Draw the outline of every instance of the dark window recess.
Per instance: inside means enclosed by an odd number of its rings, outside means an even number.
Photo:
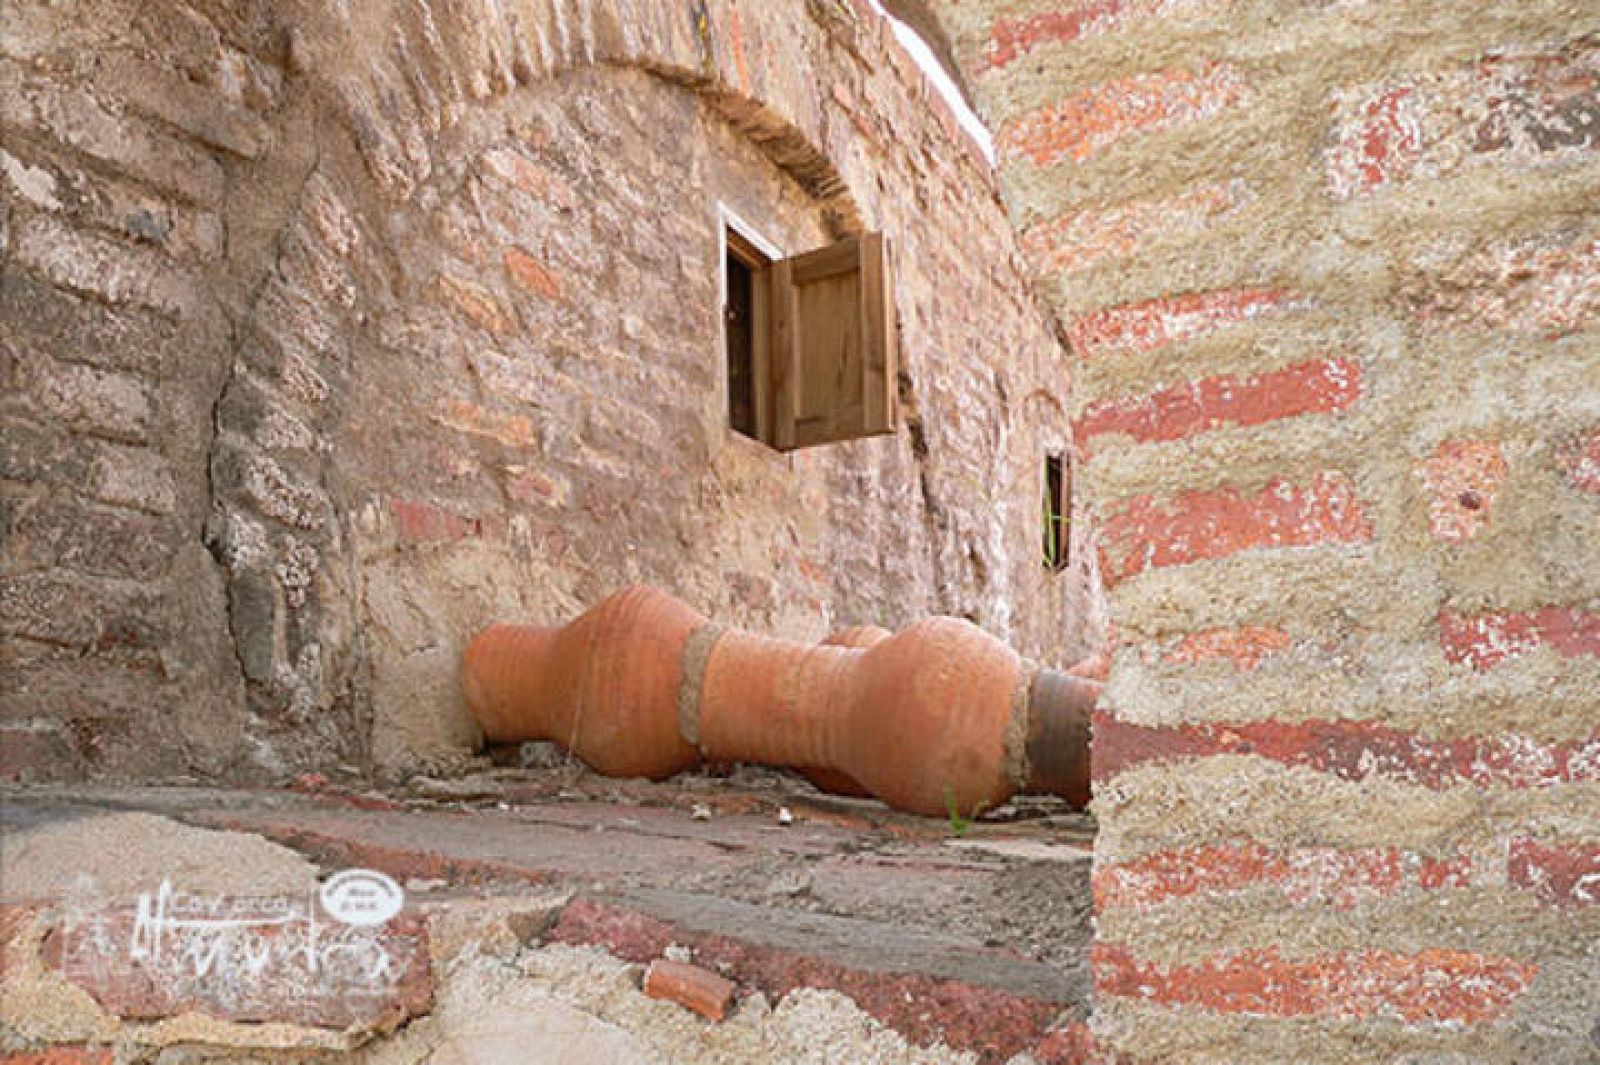
[[[1042,523],[1043,527],[1043,563],[1050,571],[1060,571],[1069,565],[1071,558],[1070,542],[1071,466],[1062,454],[1047,455],[1045,462]]]
[[[754,328],[754,283],[752,268],[741,260],[730,245],[726,255],[727,300],[724,308],[727,351],[727,366],[730,427],[744,435],[757,438],[758,432],[755,401]]]
[[[894,432],[896,413],[897,344],[887,243],[881,233],[869,233],[789,258],[771,261],[733,230],[725,231],[726,304],[724,308],[727,349],[730,427],[781,451]]]

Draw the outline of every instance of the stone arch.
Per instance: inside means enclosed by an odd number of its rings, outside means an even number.
[[[383,690],[374,686],[383,639],[426,643],[428,636],[404,632],[423,604],[379,601],[358,560],[364,527],[381,528],[398,542],[471,537],[484,533],[481,517],[408,504],[375,508],[324,442],[343,424],[336,407],[359,350],[387,327],[367,310],[399,305],[395,253],[379,235],[383,210],[431,212],[440,205],[434,178],[457,129],[484,110],[588,68],[630,68],[692,91],[813,199],[836,237],[862,229],[862,212],[841,168],[826,151],[830,135],[820,102],[795,90],[769,91],[767,64],[751,62],[736,6],[692,5],[669,17],[641,19],[618,2],[544,5],[539,23],[471,5],[400,3],[351,25],[326,6],[288,16],[290,61],[336,124],[317,130],[316,159],[281,230],[239,332],[216,420],[217,437],[210,460],[213,498],[206,539],[226,572],[232,634],[249,701],[266,736],[262,767],[324,763],[330,750],[344,761],[369,761]],[[493,300],[466,287],[451,294],[490,333],[497,330]],[[516,599],[481,585],[482,621],[518,613]],[[445,700],[455,672],[446,647],[432,671],[440,690],[413,698]],[[470,724],[455,722],[454,747],[471,746]],[[509,421],[480,429],[488,435],[529,431]],[[816,91],[817,78],[772,83]],[[708,27],[724,16],[736,27],[719,36]],[[379,749],[378,762],[393,765],[397,756]],[[374,618],[395,632],[376,634]]]
[[[862,228],[861,212],[847,177],[830,155],[826,111],[817,81],[803,76],[806,54],[802,28],[784,22],[781,36],[745,22],[753,13],[728,0],[671,5],[647,17],[630,0],[554,0],[546,4],[484,5],[420,1],[391,4],[392,19],[369,16],[358,26],[343,22],[323,7],[320,20],[304,19],[292,39],[302,68],[353,67],[362,75],[331,77],[326,88],[380,189],[393,198],[405,198],[427,174],[425,150],[467,110],[586,66],[612,65],[640,69],[692,89],[832,213],[842,235]],[[415,102],[410,112],[403,106],[406,95]]]

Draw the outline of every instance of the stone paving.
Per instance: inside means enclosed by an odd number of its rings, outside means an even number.
[[[0,890],[5,966],[0,992],[0,1060],[153,1060],[242,1060],[269,1047],[296,1060],[362,1054],[376,1061],[737,1061],[842,1060],[1027,1062],[1081,1060],[1087,1003],[1088,877],[1092,825],[1081,815],[1024,800],[971,827],[895,814],[875,803],[824,796],[782,774],[699,775],[666,785],[605,780],[568,767],[539,772],[492,770],[456,780],[415,779],[404,792],[367,792],[308,776],[286,791],[189,787],[11,787],[0,800]],[[720,1026],[638,991],[643,967],[660,958],[693,962],[738,984],[734,1010]],[[383,872],[405,891],[403,910],[372,927],[332,921],[318,895],[336,872],[358,868]],[[801,1030],[815,1023],[859,1041],[847,1047]],[[533,996],[508,1016],[494,1004]]]

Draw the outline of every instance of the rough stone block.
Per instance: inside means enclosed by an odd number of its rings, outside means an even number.
[[[148,443],[154,417],[153,400],[148,385],[136,376],[99,370],[85,366],[59,363],[44,357],[26,359],[24,373],[31,396],[41,407],[73,429],[132,443]]]
[[[164,258],[150,249],[128,245],[105,238],[77,231],[47,216],[36,216],[17,228],[13,251],[17,262],[41,277],[70,290],[100,298],[110,304],[152,310],[173,318],[189,318],[203,299],[196,280],[178,273]]]
[[[205,152],[161,134],[147,123],[126,114],[115,113],[90,94],[80,89],[59,86],[19,75],[14,68],[0,66],[0,94],[13,104],[5,123],[51,135],[59,141],[157,187],[173,192],[201,205],[212,206],[222,201],[226,183],[222,167]]]
[[[169,514],[175,509],[177,498],[176,480],[170,464],[160,453],[152,449],[111,444],[103,444],[98,447],[87,490],[99,500],[156,514]]]
[[[8,336],[17,353],[27,349],[106,369],[124,370],[160,380],[177,361],[177,349],[194,345],[179,345],[176,328],[156,315],[127,308],[114,308],[12,271],[0,275],[0,337]]]
[[[131,106],[168,123],[207,145],[246,158],[257,158],[271,145],[271,130],[265,121],[251,111],[237,105],[210,86],[201,85],[164,66],[129,58],[111,65],[106,78],[107,85]]]
[[[170,566],[178,532],[169,522],[144,514],[90,506],[65,493],[54,493],[32,504],[17,508],[9,523],[0,552],[5,570],[60,567],[95,576],[148,580],[160,578]]]

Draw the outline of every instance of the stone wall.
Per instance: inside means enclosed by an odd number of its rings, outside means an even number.
[[[1077,564],[1056,576],[1041,565],[1040,481],[1045,453],[1068,448],[1067,373],[1059,344],[1029,295],[989,170],[875,14],[836,3],[280,3],[10,3],[1,33],[0,351],[4,351],[3,596],[7,679],[0,700],[1,776],[202,774],[252,780],[341,765],[392,773],[457,761],[476,739],[455,695],[455,658],[468,635],[494,618],[561,621],[628,581],[653,581],[728,622],[802,639],[863,621],[896,627],[930,611],[965,614],[1030,655],[1063,665],[1096,647],[1101,625],[1083,522],[1074,522]],[[719,316],[719,205],[726,205],[791,254],[870,228],[890,233],[902,343],[902,422],[896,435],[781,456],[728,431]]]
[[[1055,306],[1077,360],[1073,415],[1120,643],[1096,731],[1097,1041],[1109,1061],[1581,1062],[1600,1054],[1600,450],[1600,24],[1592,5],[1542,0],[1480,4],[1255,0],[933,0],[899,5],[943,42],[998,141],[1003,188],[1037,283]]]

